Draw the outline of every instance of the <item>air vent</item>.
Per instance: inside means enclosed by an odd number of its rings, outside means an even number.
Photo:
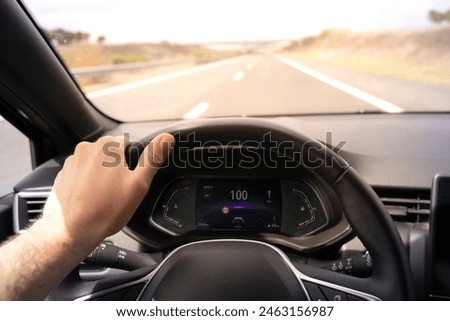
[[[23,231],[28,226],[38,219],[42,213],[44,206],[49,194],[49,190],[41,190],[37,191],[23,191],[16,194],[15,197],[13,212],[14,216],[14,229],[15,233],[19,233]]]
[[[392,216],[395,221],[408,222],[428,222],[430,211],[430,190],[402,189],[375,189],[376,192],[385,206],[390,215]]]

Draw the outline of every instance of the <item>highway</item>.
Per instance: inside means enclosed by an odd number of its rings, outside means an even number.
[[[278,115],[329,113],[385,112],[392,113],[431,110],[436,111],[449,110],[450,88],[396,79],[324,65],[299,62],[279,55],[246,55],[129,83],[88,93],[87,97],[108,115],[123,121],[136,121],[158,119],[192,119],[200,117]],[[0,148],[4,151],[0,158],[0,195],[12,191],[12,187],[31,170],[28,141],[17,133],[6,121],[0,118],[0,135],[5,138],[0,143]]]
[[[393,113],[424,110],[424,106],[434,110],[447,110],[450,99],[450,92],[448,88],[401,80],[327,66],[301,63],[285,57],[276,55],[248,55],[233,58],[169,74],[89,93],[88,97],[106,113],[115,118],[126,121],[135,121],[157,119],[172,119],[206,117],[309,114],[326,113],[388,112]]]

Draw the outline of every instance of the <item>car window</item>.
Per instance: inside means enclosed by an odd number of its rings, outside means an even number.
[[[93,0],[73,1],[25,0],[26,5],[50,43],[59,54],[89,100],[105,114],[122,121],[137,121],[161,119],[188,119],[204,117],[355,113],[449,112],[450,108],[450,6],[447,0],[374,0],[370,1],[348,0],[299,1],[295,0],[232,0],[220,1],[198,0],[123,1]]]
[[[0,197],[13,191],[13,187],[32,170],[29,139],[7,121],[0,116],[0,136],[3,137],[0,141],[0,150],[2,151],[0,154]]]

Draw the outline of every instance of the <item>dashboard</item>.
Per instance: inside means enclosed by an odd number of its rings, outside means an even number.
[[[184,151],[174,155],[172,161],[178,160],[178,164],[160,170],[143,202],[120,237],[110,238],[115,243],[139,251],[166,252],[193,241],[220,239],[244,239],[262,241],[278,246],[288,253],[293,263],[302,262],[344,272],[347,259],[356,262],[355,253],[365,253],[365,248],[354,234],[344,214],[341,203],[327,182],[313,170],[302,167],[274,166],[264,162],[248,161],[249,150],[260,159],[272,159],[279,162],[286,159],[283,153],[270,153],[266,147],[251,144],[219,150],[216,145],[224,145],[240,134],[244,139],[250,134],[228,132],[219,137],[207,137],[219,143],[192,146],[178,138]],[[278,118],[269,121],[291,128],[294,132],[303,133],[320,139],[327,128],[333,132],[333,142],[322,141],[331,147],[341,140],[348,141],[340,153],[373,187],[393,217],[407,250],[419,298],[429,297],[429,224],[431,177],[447,169],[450,146],[441,144],[437,150],[432,140],[446,141],[448,116],[425,115],[435,130],[434,135],[425,135],[430,127],[423,121],[424,115],[355,115],[344,119],[331,116],[292,118]],[[53,160],[43,165],[15,187],[17,192],[43,188],[50,185],[63,163],[64,158]],[[436,241],[435,252],[439,270],[434,275],[439,277],[432,281],[436,297],[448,297],[445,273],[448,256],[442,246],[445,233],[440,233]],[[167,122],[139,124],[123,124],[110,134],[115,135],[125,132],[131,132],[145,142],[145,134],[165,129]],[[237,164],[243,161],[246,166],[229,166],[216,163],[219,154]],[[180,166],[179,160],[204,159],[203,166]],[[380,126],[393,137],[387,142],[377,136]],[[415,152],[413,140],[420,140],[420,152]],[[416,202],[410,213],[405,200]],[[364,126],[366,118],[370,118],[371,127]],[[242,131],[252,132],[244,127]]]

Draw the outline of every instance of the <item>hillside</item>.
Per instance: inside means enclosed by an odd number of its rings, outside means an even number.
[[[295,42],[285,49],[284,53],[301,60],[329,64],[404,79],[444,85],[450,85],[450,26],[433,29],[358,33],[340,30],[327,30],[314,37],[308,37]]]

